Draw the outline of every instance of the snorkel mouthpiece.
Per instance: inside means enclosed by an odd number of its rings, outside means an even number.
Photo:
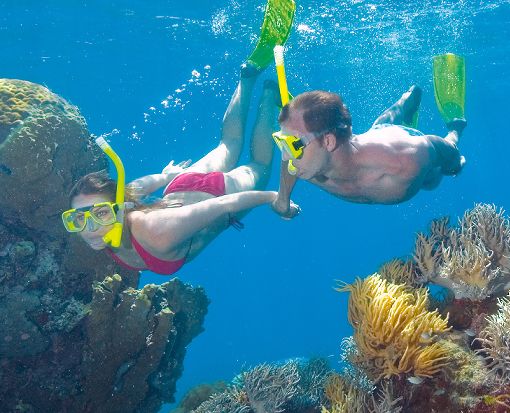
[[[103,137],[99,137],[94,140],[98,145],[112,161],[116,167],[117,173],[116,202],[118,206],[117,217],[117,221],[113,224],[113,228],[103,236],[103,241],[107,244],[115,248],[119,247],[121,243],[125,205],[124,201],[125,185],[125,171],[122,162],[119,157]]]
[[[289,160],[288,163],[287,169],[289,174],[294,176],[295,175],[297,174],[297,169],[293,164],[292,160]]]

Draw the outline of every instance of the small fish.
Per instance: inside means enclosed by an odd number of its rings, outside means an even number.
[[[477,336],[476,335],[476,334],[474,330],[470,329],[466,329],[465,328],[464,333],[467,335],[471,337]]]
[[[412,376],[407,378],[407,380],[411,383],[417,385],[421,384],[424,380],[423,378],[415,376]]]
[[[434,396],[438,396],[443,394],[445,393],[445,389],[440,389],[436,390],[433,394]]]
[[[429,340],[431,337],[431,335],[429,333],[425,332],[421,334],[421,338],[425,340]]]

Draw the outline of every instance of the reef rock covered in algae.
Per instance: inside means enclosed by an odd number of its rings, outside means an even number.
[[[175,279],[160,286],[148,286],[136,291],[138,272],[119,270],[104,253],[91,250],[76,237],[64,232],[59,213],[68,207],[67,195],[72,185],[81,175],[107,167],[107,161],[91,139],[84,120],[76,108],[44,87],[26,81],[0,79],[0,244],[0,411],[50,412],[63,411],[112,412],[156,412],[163,401],[172,401],[176,381],[181,374],[186,345],[201,331],[208,302],[203,291],[186,285]]]

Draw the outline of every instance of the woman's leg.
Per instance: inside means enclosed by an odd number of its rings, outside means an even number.
[[[272,81],[265,81],[251,140],[251,160],[249,164],[238,167],[225,174],[226,193],[232,193],[249,190],[261,190],[265,188],[269,179],[272,165],[273,152],[274,146],[271,136],[276,119],[276,103],[279,98],[279,92],[277,84]]]
[[[256,81],[258,73],[253,73],[242,70],[240,80],[228,106],[223,119],[221,143],[218,146],[188,168],[187,171],[200,172],[205,173],[215,171],[227,172],[234,168],[238,161],[243,146],[245,129],[249,106],[254,85]]]

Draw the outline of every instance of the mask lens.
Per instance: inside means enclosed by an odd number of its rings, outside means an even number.
[[[91,217],[100,225],[108,225],[113,224],[116,220],[116,215],[113,209],[112,204],[108,203],[102,204],[94,205],[90,210]]]
[[[272,135],[275,142],[282,153],[284,153],[284,159],[286,154],[287,157],[296,159],[302,156],[303,151],[301,150],[304,146],[299,138],[289,135],[285,135],[280,132],[276,132]],[[295,143],[299,142],[299,144]],[[296,146],[298,147],[296,150]]]
[[[62,215],[62,219],[65,227],[68,232],[78,232],[82,231],[85,227],[86,221],[84,212],[71,210],[69,211],[65,211]]]

